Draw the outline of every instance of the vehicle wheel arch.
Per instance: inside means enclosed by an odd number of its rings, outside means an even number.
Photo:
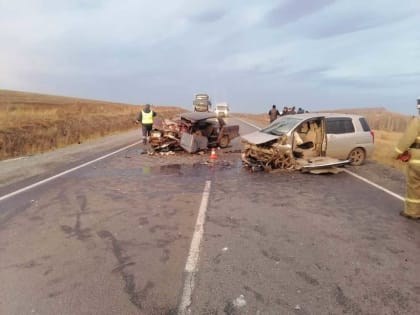
[[[365,163],[367,153],[366,152],[365,148],[361,147],[362,146],[358,146],[356,147],[355,147],[350,151],[348,155],[348,159],[353,161],[350,164],[354,166],[359,166]]]

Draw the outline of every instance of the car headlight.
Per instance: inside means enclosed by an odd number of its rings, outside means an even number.
[[[152,131],[150,135],[152,136],[150,137],[156,138],[160,138],[162,134],[161,133],[160,131]]]

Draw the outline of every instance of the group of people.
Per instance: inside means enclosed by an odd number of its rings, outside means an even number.
[[[272,122],[280,116],[295,114],[302,114],[306,112],[305,110],[300,107],[296,110],[296,107],[294,106],[290,107],[284,106],[282,112],[279,112],[275,105],[273,104],[271,109],[269,110],[268,114],[270,119],[270,123]]]

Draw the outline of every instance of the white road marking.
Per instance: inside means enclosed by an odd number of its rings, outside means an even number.
[[[350,171],[346,169],[344,169],[345,172],[355,177],[364,182],[369,184],[378,189],[383,191],[392,196],[403,201],[405,200],[405,198],[383,187],[373,182],[372,182],[365,178]]]
[[[2,163],[6,162],[10,162],[23,159],[27,159],[29,157],[27,156],[24,156],[20,157],[14,158],[3,160]]]
[[[234,117],[234,119],[241,121],[241,122],[246,124],[257,129],[257,130],[261,130],[262,128],[247,121],[240,118]]]
[[[185,267],[185,277],[183,291],[180,304],[178,310],[178,314],[181,315],[189,314],[189,308],[191,304],[191,300],[194,287],[195,275],[198,269],[198,264],[201,242],[204,230],[205,216],[207,209],[210,192],[211,185],[211,181],[207,180],[205,185],[195,227],[191,243],[190,248]]]
[[[67,174],[84,167],[104,159],[125,150],[142,142],[138,141],[134,143],[100,157],[72,168],[35,183],[20,189],[8,194],[4,195],[0,197],[0,201],[2,201],[6,199],[36,187],[41,185]]]

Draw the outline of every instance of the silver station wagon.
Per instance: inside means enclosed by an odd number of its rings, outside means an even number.
[[[347,164],[360,165],[372,154],[374,137],[364,117],[355,115],[328,113],[306,113],[301,114],[281,116],[264,129],[242,136],[242,140],[244,144],[244,150],[242,154],[242,159],[245,164],[253,168],[261,168],[267,171],[280,168],[301,170],[306,171]]]
[[[350,159],[352,165],[362,165],[366,159],[371,156],[374,150],[374,133],[370,128],[367,121],[363,116],[346,114],[330,113],[325,114],[326,119],[327,145],[326,155],[340,159]]]

